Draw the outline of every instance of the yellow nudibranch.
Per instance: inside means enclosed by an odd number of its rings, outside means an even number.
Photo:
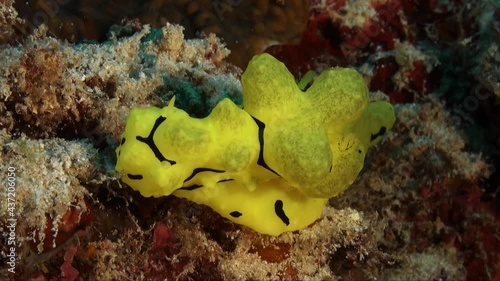
[[[175,98],[164,108],[139,108],[131,110],[117,153],[116,171],[123,173],[122,180],[144,196],[160,197],[172,194],[210,207],[227,219],[251,228],[261,233],[275,235],[304,228],[319,218],[328,199],[337,195],[349,187],[357,177],[363,166],[366,153],[394,125],[395,117],[392,105],[384,101],[369,102],[368,90],[364,80],[355,70],[344,68],[334,68],[325,71],[316,77],[308,89],[301,90],[285,65],[266,53],[253,57],[242,77],[243,95],[243,109],[228,99],[221,100],[206,118],[192,118],[184,111],[174,106]]]

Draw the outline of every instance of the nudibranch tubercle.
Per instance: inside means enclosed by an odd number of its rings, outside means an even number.
[[[192,118],[184,111],[174,106],[175,98],[164,108],[139,108],[131,110],[117,153],[116,170],[123,174],[122,180],[144,196],[165,196],[170,194],[209,206],[225,218],[265,234],[275,235],[304,228],[319,218],[328,199],[335,196],[350,186],[357,177],[362,168],[367,150],[378,142],[381,138],[394,125],[395,117],[392,105],[384,101],[369,102],[368,91],[364,79],[355,70],[344,68],[329,69],[318,75],[308,89],[302,91],[285,65],[266,53],[253,57],[242,77],[243,95],[243,109],[228,99],[221,100],[206,118]]]

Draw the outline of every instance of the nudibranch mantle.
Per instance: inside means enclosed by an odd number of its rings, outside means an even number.
[[[207,205],[226,218],[265,234],[275,235],[304,228],[319,218],[327,201],[349,187],[357,177],[362,168],[367,150],[378,142],[381,138],[394,125],[395,117],[392,105],[384,101],[369,102],[368,91],[364,79],[355,70],[344,68],[328,69],[315,78],[311,86],[303,92],[297,85],[292,75],[283,64],[267,53],[253,57],[242,77],[243,95],[243,109],[228,99],[221,100],[206,118],[192,118],[184,111],[174,106],[175,98],[164,108],[137,108],[131,110],[117,153],[116,170],[123,175],[122,180],[144,196],[164,196],[172,194],[198,203]]]

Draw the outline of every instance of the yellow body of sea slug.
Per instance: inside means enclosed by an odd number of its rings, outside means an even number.
[[[395,115],[391,105],[385,101],[369,102],[368,90],[363,79],[354,69],[336,68],[325,71],[316,78],[307,90],[301,90],[284,64],[267,54],[254,56],[242,77],[243,93],[243,109],[228,99],[222,99],[206,118],[194,118],[174,106],[175,98],[164,108],[133,109],[129,115],[120,145],[117,149],[118,162],[115,169],[123,174],[122,180],[144,196],[164,196],[172,194],[210,207],[224,217],[262,233],[275,235],[304,228],[319,218],[328,199],[335,196],[353,183],[362,168],[367,149],[374,145],[392,126],[395,121]]]

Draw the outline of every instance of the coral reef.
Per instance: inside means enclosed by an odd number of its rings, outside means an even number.
[[[449,266],[437,267],[432,271],[441,276],[459,276],[458,280],[464,280],[467,274],[470,280],[477,280],[492,276],[498,254],[497,250],[493,250],[487,255],[482,254],[485,248],[490,246],[497,249],[500,243],[492,241],[491,232],[496,233],[500,230],[495,221],[499,219],[498,210],[492,201],[481,199],[484,193],[481,182],[490,175],[491,169],[478,154],[467,152],[462,134],[453,127],[452,119],[442,103],[432,98],[416,105],[412,104],[397,107],[399,125],[397,124],[387,140],[380,149],[391,153],[373,160],[361,177],[358,183],[361,188],[346,192],[345,197],[334,206],[349,206],[364,212],[379,212],[381,216],[391,220],[385,231],[385,240],[381,247],[385,249],[393,249],[406,245],[400,254],[404,256],[401,266],[413,267],[418,264],[404,259],[431,249],[443,253],[455,254],[442,260],[455,265],[451,270],[445,270]],[[410,272],[390,269],[383,274],[404,274],[399,279],[406,279]],[[454,250],[465,251],[468,247],[472,254],[462,260],[463,266],[458,262],[462,257]],[[470,236],[475,228],[484,228],[488,230],[474,237]],[[429,265],[421,264],[422,268]],[[409,262],[413,265],[403,265]]]
[[[188,38],[193,38],[200,32],[215,34],[224,39],[231,52],[227,60],[241,67],[245,66],[253,55],[263,52],[267,46],[278,43],[297,43],[308,19],[309,11],[309,0],[296,0],[278,1],[274,0],[228,1],[188,1],[184,0],[168,1],[163,0],[137,1],[123,1],[119,3],[99,0],[93,1],[58,1],[35,0],[31,1],[16,1],[15,6],[24,22],[18,29],[28,34],[42,23],[47,25],[50,33],[61,39],[77,42],[84,40],[104,40],[109,29],[114,24],[119,24],[124,18],[131,19],[137,19],[143,24],[148,24],[158,28],[164,26],[167,22],[181,24],[185,29],[184,35]]]
[[[193,85],[193,94],[213,92],[220,86],[228,86],[223,90],[230,97],[239,94],[239,86],[233,74],[224,76],[228,71],[221,60],[229,53],[213,35],[205,40],[195,40],[184,42],[181,28],[170,26],[165,29],[151,31],[147,28],[134,36],[119,41],[114,44],[86,44],[73,47],[51,38],[43,38],[31,37],[22,49],[11,48],[2,50],[3,65],[1,83],[1,94],[2,102],[0,108],[2,119],[0,126],[11,133],[24,133],[32,137],[58,137],[67,138],[97,134],[103,139],[109,135],[117,134],[121,128],[114,127],[121,122],[108,122],[125,116],[129,108],[147,103],[159,103],[168,96],[150,96],[151,92],[158,91],[164,94],[175,92],[178,86],[163,83],[174,77],[181,83],[183,77],[189,75],[196,78],[201,86]],[[215,101],[206,105],[195,103],[194,98],[188,97],[180,100],[184,107],[213,107]],[[140,42],[148,33],[152,38],[146,43]],[[206,61],[200,61],[198,57],[207,57]],[[122,63],[110,65],[114,60]],[[151,40],[159,40],[155,45]]]
[[[230,51],[214,34],[195,39],[185,39],[185,34],[193,35],[190,24],[200,20],[196,28],[207,27],[198,16],[207,11],[200,6],[188,8],[190,2],[175,1],[188,20],[181,23],[185,28],[167,23],[168,18],[156,19],[159,28],[151,28],[136,20],[111,28],[108,40],[101,36],[114,21],[104,15],[125,12],[113,9],[113,2],[76,1],[59,6],[58,17],[47,17],[46,24],[29,35],[23,33],[26,19],[33,20],[36,11],[50,12],[53,1],[8,1],[0,1],[0,164],[2,172],[0,176],[0,279],[7,280],[312,280],[322,279],[363,280],[498,280],[500,276],[500,215],[498,193],[500,146],[498,128],[498,44],[498,1],[477,0],[466,3],[462,1],[366,0],[344,1],[310,1],[310,15],[307,1],[297,1],[292,4],[304,20],[311,16],[300,43],[270,47],[267,51],[285,63],[297,79],[310,69],[318,73],[333,66],[353,67],[363,74],[374,100],[390,100],[396,103],[397,121],[393,129],[368,158],[359,178],[350,189],[329,201],[320,219],[306,229],[273,237],[259,234],[222,218],[208,207],[173,197],[145,198],[119,181],[114,169],[116,148],[131,107],[164,106],[176,94],[176,104],[194,116],[206,116],[219,100],[227,96],[237,103],[241,101],[240,69],[227,62]],[[270,42],[291,42],[304,22],[265,17],[285,24],[291,33],[281,33],[278,23],[273,34],[257,46],[268,46]],[[254,1],[257,8],[224,10],[225,27],[245,35],[247,31],[235,24],[226,24],[232,16],[277,10],[265,1]],[[130,0],[126,13],[155,11],[153,18],[167,10],[162,1],[144,10],[129,10],[140,2]],[[81,44],[68,43],[48,36],[57,30]],[[238,47],[225,39],[232,52]],[[82,41],[99,37],[100,43]],[[81,14],[95,16],[86,20]],[[293,18],[288,11],[284,19]]]
[[[3,1],[0,7],[0,21],[2,24],[0,27],[0,44],[2,44],[10,42],[15,32],[15,25],[18,20],[18,14],[16,10],[12,6],[13,0]]]
[[[88,275],[92,279],[108,280],[128,276],[141,276],[146,280],[171,279],[244,280],[268,278],[272,279],[301,280],[305,278],[330,278],[335,277],[329,268],[330,253],[338,248],[351,248],[356,251],[365,252],[372,251],[373,245],[365,243],[368,239],[366,234],[369,223],[361,214],[352,209],[336,210],[328,208],[323,217],[311,227],[297,234],[289,233],[276,238],[258,234],[248,229],[243,229],[222,221],[216,214],[209,212],[204,216],[198,216],[209,208],[187,203],[174,198],[170,203],[168,218],[164,223],[158,222],[151,230],[132,229],[111,239],[104,239],[94,244],[97,250],[95,257],[95,273]]]
[[[66,232],[74,231],[74,226],[69,225],[74,218],[65,218],[71,215],[68,209],[73,208],[78,211],[77,217],[87,212],[87,205],[84,199],[89,197],[88,191],[80,182],[89,182],[93,177],[96,164],[97,152],[89,143],[74,141],[66,141],[62,139],[34,140],[28,139],[24,136],[12,139],[2,130],[2,145],[4,149],[1,156],[2,170],[6,171],[10,167],[15,167],[16,178],[15,207],[15,217],[24,219],[18,225],[17,230],[18,234],[27,238],[34,243],[38,243],[37,247],[39,251],[49,248],[55,247],[60,229]],[[7,214],[7,204],[1,204],[0,211],[3,215]]]

